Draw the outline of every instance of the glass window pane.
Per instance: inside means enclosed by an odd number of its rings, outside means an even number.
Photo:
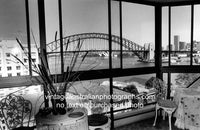
[[[154,7],[150,6],[143,5],[130,3],[126,2],[122,2],[122,14],[123,18],[122,21],[123,42],[123,54],[124,56],[123,60],[123,64],[124,68],[130,68],[154,66],[154,59],[155,39],[155,26],[154,11]]]
[[[30,27],[30,35],[31,49],[31,53],[32,63],[37,65],[39,62],[39,49],[40,45],[39,34],[39,27],[38,12],[38,5],[37,0],[29,0],[29,15],[30,23],[29,21]],[[39,75],[33,71],[32,70],[32,75]],[[33,70],[36,70],[34,69],[36,68],[32,67]]]
[[[175,92],[175,89],[178,88],[183,88],[181,87],[185,88],[188,87],[193,88],[197,88],[199,87],[199,83],[200,81],[198,80],[196,79],[199,79],[200,75],[199,73],[173,73],[169,74],[171,75],[171,84],[170,82],[171,89],[170,87],[171,91],[171,97],[173,97]],[[197,80],[196,82],[193,81]]]
[[[199,17],[200,11],[200,5],[195,5],[194,8],[194,36],[193,41],[194,39],[193,44],[193,65],[199,65],[200,63],[200,37],[199,39],[200,31],[200,23],[199,25],[200,21],[200,15]]]
[[[45,0],[45,14],[46,30],[46,42],[49,43],[54,41],[55,39],[56,30],[58,33],[59,34],[59,21],[58,6],[58,0]],[[59,36],[58,34],[57,38],[59,38]]]
[[[112,24],[111,22],[112,34],[113,39],[112,42],[112,67],[115,68],[119,68],[121,67],[120,50],[120,2],[116,1],[112,1],[111,4],[111,18],[112,18],[111,20]]]
[[[139,97],[143,94],[147,95],[152,96],[153,91],[151,89],[153,88],[149,88],[146,86],[146,82],[152,77],[155,77],[155,74],[147,74],[145,75],[141,75],[129,76],[114,78],[113,81],[114,93],[115,91],[122,94],[124,93],[128,95],[131,94],[132,94],[133,98],[131,99],[129,99],[129,101],[131,100],[133,101],[132,104],[128,104],[131,106],[127,106],[116,108],[116,110],[125,109],[125,107],[128,108],[133,107],[133,110],[134,109],[142,109],[144,106],[152,103],[156,101],[154,100],[148,101],[141,99],[144,100],[140,102],[140,106],[142,106],[143,107],[139,107],[135,108],[134,107],[136,107],[136,102],[139,103],[135,100],[140,99],[136,97],[140,96]],[[123,112],[123,111],[124,110],[120,111]],[[127,111],[126,109],[125,111]],[[117,113],[119,113],[118,111]]]
[[[171,10],[171,40],[172,48],[173,48],[171,52],[171,64],[174,65],[188,65],[190,64],[190,60],[191,40],[190,42],[191,36],[191,6],[180,6],[176,7],[172,7]]]
[[[97,63],[95,67],[92,69],[106,69],[109,67],[108,52],[108,11],[107,0],[63,0],[62,3],[63,25],[63,34],[65,38],[64,41],[64,50],[67,53],[65,59],[70,58],[72,58],[67,54],[72,53],[70,54],[71,56],[74,51],[76,51],[76,46],[79,41],[82,43],[80,56],[87,57],[84,59],[84,63],[80,66],[80,69],[86,69],[83,67],[90,63]],[[65,65],[65,69],[66,69],[69,63]]]
[[[117,102],[118,101],[114,102],[119,105],[114,108],[115,111],[114,114],[115,119],[119,119],[120,120],[115,120],[114,124],[116,127],[120,124],[122,123],[120,119],[125,119],[123,118],[129,117],[134,113],[139,113],[143,111],[144,110],[151,109],[151,107],[155,107],[156,106],[152,103],[155,103],[155,94],[153,91],[153,89],[147,88],[148,87],[144,84],[152,77],[155,77],[155,74],[145,74],[143,75],[138,75],[128,76],[113,78],[113,91],[114,93],[118,93],[118,95],[123,95],[124,93],[127,97],[128,95],[128,100],[123,98],[122,98]],[[132,123],[131,120],[127,120],[125,124]]]
[[[60,39],[59,34],[59,21],[58,4],[58,0],[46,0],[45,3],[45,14],[46,32],[46,38],[47,48],[47,52],[51,53],[52,54],[48,54],[48,60],[50,69],[52,74],[60,74],[61,72],[61,67],[60,46],[60,42],[56,40]],[[56,69],[54,66],[54,69],[52,68],[56,63]],[[51,47],[54,47],[52,50]]]
[[[10,0],[1,0],[0,3],[0,35],[1,41],[0,39],[1,66],[3,71],[1,73],[2,77],[13,76],[17,76],[18,71],[19,72],[23,75],[27,75],[28,74],[23,71],[27,70],[23,65],[16,60],[13,55],[17,56],[22,62],[24,57],[23,52],[16,40],[17,37],[21,42],[23,46],[27,46],[27,41],[26,22],[25,2],[24,0],[14,0],[16,1]],[[21,66],[21,70],[16,70],[16,66]],[[12,69],[6,70],[9,65]]]
[[[168,53],[169,49],[169,21],[168,23],[169,19],[168,16],[169,12],[168,14],[169,8],[167,7],[163,7],[162,10],[162,66],[168,66],[169,64],[169,51]]]
[[[171,79],[172,85],[176,85],[176,87],[189,87],[190,84],[198,78],[199,78],[200,74],[198,73],[175,73],[171,74]]]

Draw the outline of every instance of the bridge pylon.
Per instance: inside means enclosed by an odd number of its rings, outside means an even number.
[[[143,53],[143,60],[146,61],[150,61],[154,60],[154,53],[153,44],[151,43],[146,43],[144,46],[145,50],[147,50],[147,51]]]

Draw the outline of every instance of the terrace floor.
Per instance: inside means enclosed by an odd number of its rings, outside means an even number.
[[[113,130],[169,130],[168,118],[167,118],[164,120],[163,120],[159,117],[158,116],[157,121],[155,128],[153,125],[152,127],[154,120],[154,118],[152,118],[144,120],[137,122],[127,125],[116,128]],[[175,119],[174,117],[172,120],[172,130],[180,130],[182,129],[178,129],[175,125],[174,127]]]

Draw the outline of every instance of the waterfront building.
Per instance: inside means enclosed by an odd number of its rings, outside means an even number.
[[[195,41],[197,40],[193,41],[193,51],[197,51],[197,41]]]
[[[186,51],[189,51],[191,47],[191,45],[192,44],[188,43],[186,45]]]
[[[186,47],[186,42],[180,41],[179,44],[179,49],[180,51],[184,51]]]
[[[174,47],[171,43],[171,51],[175,50],[174,49]],[[166,50],[169,50],[169,45],[167,45]]]
[[[175,51],[179,51],[179,47],[180,37],[179,35],[174,35],[174,45],[175,49],[174,47]]]
[[[198,52],[199,50],[200,52],[200,42],[197,42],[196,47]]]
[[[24,53],[18,44],[16,40],[1,40],[0,43],[0,76],[3,77],[10,77],[15,76],[28,75],[29,73],[28,68],[28,61],[27,54],[24,54]],[[38,55],[37,50],[32,44],[31,52],[32,50],[31,54],[33,62],[38,63]],[[13,57],[15,56],[20,59],[24,64],[26,66],[24,66],[18,61]],[[26,47],[24,44],[24,47],[27,51],[28,52],[27,48],[27,44]],[[36,75],[35,72],[34,75]],[[14,56],[12,56],[13,54]]]

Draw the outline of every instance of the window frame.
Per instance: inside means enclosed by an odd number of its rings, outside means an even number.
[[[110,54],[109,59],[109,69],[94,70],[86,71],[79,71],[78,73],[82,74],[79,79],[82,80],[97,79],[104,78],[108,78],[112,81],[114,77],[120,77],[125,76],[145,74],[149,74],[156,73],[156,76],[162,79],[163,75],[163,73],[200,73],[200,67],[198,66],[193,66],[191,62],[190,65],[178,66],[174,66],[170,65],[170,59],[169,62],[169,66],[162,66],[162,61],[160,55],[162,52],[161,48],[162,49],[161,45],[162,41],[162,27],[161,29],[162,23],[162,7],[166,6],[170,7],[169,13],[171,16],[171,6],[175,6],[188,5],[192,6],[191,9],[191,46],[193,46],[193,33],[194,5],[196,4],[200,4],[200,2],[195,1],[191,2],[181,2],[167,3],[167,6],[165,3],[151,2],[143,1],[139,0],[131,1],[127,0],[123,0],[124,1],[132,3],[137,3],[141,4],[150,5],[154,7],[155,9],[155,63],[156,63],[154,67],[134,68],[129,68],[123,69],[123,65],[122,63],[120,68],[113,69],[112,66],[112,58]],[[39,24],[40,48],[41,50],[45,49],[46,51],[46,38],[45,19],[44,4],[44,0],[38,0],[38,10]],[[111,22],[111,1],[113,0],[108,0],[108,14],[109,46],[109,52],[111,55],[112,51],[112,42],[111,37],[112,33],[111,28],[112,23]],[[22,76],[14,77],[16,79],[20,79],[21,83],[17,84],[13,80],[13,76],[12,78],[8,77],[10,78],[9,87],[13,87],[20,86],[25,81],[27,82],[27,77],[33,76],[32,75],[31,67],[30,65],[31,61],[30,60],[32,59],[29,59],[29,75],[27,76]],[[25,0],[26,12],[27,33],[28,49],[29,55],[31,56],[30,36],[29,13],[28,0]],[[121,7],[119,8],[120,16],[120,37],[122,40],[122,34],[123,34],[121,25],[122,21]],[[60,35],[62,32],[62,11],[59,11],[60,29]],[[57,77],[59,83],[63,80],[61,73],[56,75],[51,75]],[[110,94],[113,94],[112,83],[111,81],[110,84]],[[169,22],[169,36],[171,36],[171,22]],[[120,6],[121,4],[121,0],[116,0],[114,1],[119,1]],[[170,91],[170,86],[169,88],[169,83],[168,84],[168,91]],[[61,0],[59,0],[59,7],[61,4]],[[45,57],[44,53],[41,53],[42,56]],[[170,82],[170,78],[168,78],[168,83]],[[32,82],[33,84],[37,84],[37,82]],[[122,51],[122,43],[120,47]],[[190,57],[192,58],[192,52]],[[4,87],[8,87],[8,86],[4,85]],[[112,109],[110,113],[113,113]],[[111,117],[113,119],[114,119],[112,115]],[[27,83],[27,85],[31,84]],[[112,122],[112,126],[113,128],[113,124]],[[58,8],[61,9],[61,7]],[[61,37],[62,39],[62,34]],[[169,44],[170,46],[170,41]],[[61,51],[62,53],[62,48]],[[169,51],[170,53],[170,48]],[[3,78],[5,77],[0,77]]]

